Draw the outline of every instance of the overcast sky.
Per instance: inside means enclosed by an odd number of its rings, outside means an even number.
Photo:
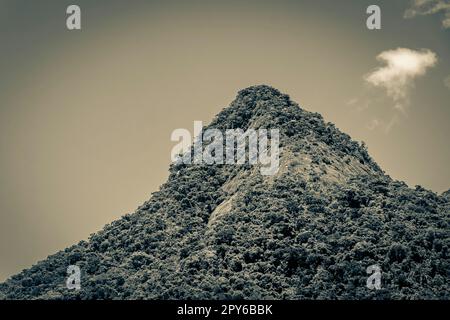
[[[105,224],[138,207],[166,180],[172,145],[170,134],[176,128],[192,128],[194,119],[208,122],[235,97],[237,91],[250,85],[269,84],[288,94],[305,109],[319,113],[357,140],[366,142],[370,153],[387,174],[414,187],[417,183],[438,193],[450,188],[449,116],[450,112],[450,17],[448,1],[435,0],[417,1],[312,0],[308,1],[122,1],[0,0],[0,281],[67,246],[86,238]],[[82,9],[82,31],[67,31],[65,22],[67,5],[77,3]],[[366,9],[372,3],[381,7],[381,30],[367,30],[366,25]]]

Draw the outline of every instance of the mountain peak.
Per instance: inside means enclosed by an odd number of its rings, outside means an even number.
[[[268,85],[262,84],[258,85],[250,86],[239,91],[237,95],[237,99],[249,97],[252,99],[263,99],[266,97],[281,96],[285,96],[278,90]]]
[[[291,147],[297,150],[302,149],[302,153],[317,153],[313,146],[318,143],[322,144],[327,147],[321,149],[322,156],[331,152],[340,158],[349,157],[356,158],[358,162],[377,172],[383,172],[368,153],[365,144],[353,141],[350,136],[342,132],[331,123],[326,123],[320,114],[306,111],[290,99],[289,95],[282,93],[278,90],[267,85],[259,85],[249,87],[240,91],[234,101],[226,108],[221,111],[206,128],[214,128],[222,130],[239,128],[245,130],[250,129],[279,129],[281,136],[281,146]]]
[[[386,176],[369,155],[364,144],[357,143],[330,123],[325,123],[319,114],[303,110],[287,96],[268,86],[260,85],[241,90],[234,101],[217,115],[208,127],[222,130],[271,128],[280,130],[280,168],[274,176],[263,176],[250,165],[217,165],[195,164],[172,166],[169,178],[153,196],[134,212],[108,225],[85,241],[52,255],[0,285],[0,298],[15,299],[31,298],[48,299],[418,299],[449,299],[448,271],[450,267],[448,252],[448,200],[424,189],[415,190]],[[80,267],[83,275],[80,290],[69,290],[66,286],[66,271],[69,265]],[[370,290],[366,287],[367,267],[375,265],[382,273],[382,290]]]

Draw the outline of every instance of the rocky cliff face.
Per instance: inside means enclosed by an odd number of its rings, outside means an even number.
[[[248,299],[449,299],[449,198],[418,187],[414,190],[386,175],[370,157],[365,147],[353,141],[332,124],[324,122],[320,115],[303,110],[287,96],[268,86],[256,86],[240,91],[236,99],[215,118],[208,127],[223,130],[233,128],[249,129],[278,128],[280,132],[280,165],[276,175],[262,176],[257,165],[171,165],[169,180],[134,213],[113,222],[90,238],[47,258],[0,285],[0,295],[9,299],[176,299],[182,298],[211,299],[243,298]],[[68,290],[65,285],[67,265],[78,265],[82,270],[80,290]],[[381,270],[381,290],[371,290],[366,287],[366,267],[377,264]]]

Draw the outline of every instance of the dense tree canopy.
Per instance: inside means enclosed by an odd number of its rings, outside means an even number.
[[[421,187],[409,188],[405,183],[391,180],[369,156],[365,146],[353,141],[332,124],[324,122],[319,114],[307,112],[278,91],[267,86],[256,86],[241,91],[235,101],[215,118],[209,127],[224,130],[228,128],[279,128],[281,132],[281,150],[280,169],[275,176],[262,176],[257,168],[249,165],[171,165],[169,179],[152,197],[133,213],[111,223],[85,241],[52,255],[0,285],[0,298],[15,299],[33,298],[44,299],[238,299],[449,299],[449,287],[449,192],[439,196]],[[67,265],[77,265],[82,269],[81,290],[68,290],[65,285]],[[366,267],[379,264],[382,274],[380,291],[366,288]]]

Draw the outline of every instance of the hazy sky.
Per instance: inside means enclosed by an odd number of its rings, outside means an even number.
[[[0,281],[67,246],[77,242],[123,214],[134,211],[166,179],[171,149],[176,143],[170,141],[170,133],[177,128],[192,128],[194,119],[207,122],[234,98],[238,90],[254,84],[269,84],[288,94],[305,109],[321,113],[326,119],[357,140],[366,142],[371,155],[388,174],[413,186],[419,184],[439,193],[450,188],[449,116],[450,112],[450,17],[448,1],[428,0],[422,7],[410,1],[319,0],[303,1],[122,1],[0,0]],[[66,30],[66,6],[77,3],[82,9],[82,31]],[[382,30],[367,30],[366,25],[366,9],[371,3],[381,6]]]

